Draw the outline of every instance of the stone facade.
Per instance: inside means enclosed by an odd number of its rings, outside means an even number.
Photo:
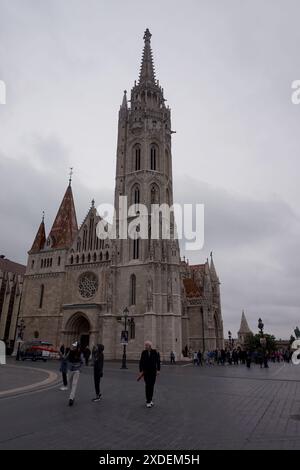
[[[47,238],[43,219],[29,254],[22,305],[22,315],[26,323],[25,336],[29,339],[34,331],[39,331],[40,337],[57,345],[63,343],[67,345],[76,338],[91,346],[98,342],[104,343],[107,358],[119,358],[123,352],[120,343],[121,332],[124,328],[123,312],[126,306],[129,312],[128,319],[129,343],[127,351],[129,359],[137,359],[146,339],[151,339],[163,358],[168,358],[172,349],[179,359],[185,346],[195,349],[214,349],[223,345],[223,333],[219,281],[213,262],[192,266],[181,260],[178,242],[173,236],[175,221],[171,217],[171,235],[169,239],[152,239],[151,234],[152,227],[150,217],[147,224],[150,237],[146,239],[138,238],[139,224],[135,227],[137,239],[102,240],[97,235],[97,226],[102,220],[96,210],[94,200],[82,225],[78,228],[70,181],[52,228]],[[119,113],[115,191],[116,226],[119,233],[122,221],[119,217],[119,196],[128,196],[127,206],[134,204],[135,213],[127,216],[128,224],[140,219],[140,204],[145,205],[151,214],[152,203],[173,205],[173,191],[171,137],[171,110],[165,105],[164,92],[155,76],[151,47],[151,34],[147,29],[144,36],[144,48],[139,79],[131,90],[130,108],[125,91]]]
[[[20,264],[11,261],[0,255],[0,339],[6,343],[8,353],[13,351],[14,343],[16,335],[17,324],[23,288],[23,283],[26,267]]]

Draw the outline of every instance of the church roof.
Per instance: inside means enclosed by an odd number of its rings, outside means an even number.
[[[35,239],[31,248],[30,253],[36,253],[40,251],[44,247],[46,240],[45,226],[44,221],[44,216],[43,219],[40,225],[36,235]]]
[[[11,261],[10,260],[0,256],[0,271],[5,272],[7,272],[19,275],[25,275],[26,267],[24,265]]]
[[[185,287],[186,296],[191,298],[192,297],[200,297],[201,295],[201,290],[200,288],[192,278],[184,278],[183,281],[184,289]]]
[[[248,324],[244,311],[242,313],[240,328],[238,332],[238,333],[247,334],[252,333],[252,332]]]
[[[74,239],[78,231],[78,227],[76,214],[71,184],[69,184],[57,214],[49,236],[52,242],[51,248],[68,248],[71,246]]]
[[[145,41],[144,47],[141,66],[140,70],[139,81],[139,85],[144,84],[149,84],[156,85],[155,73],[151,45],[151,39],[152,35],[147,27],[144,36],[144,43]]]

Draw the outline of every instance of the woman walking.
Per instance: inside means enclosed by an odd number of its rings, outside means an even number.
[[[92,356],[93,360],[94,374],[94,381],[96,396],[92,401],[95,402],[101,401],[100,400],[102,396],[100,392],[100,381],[103,376],[103,371],[104,357],[103,350],[104,352],[104,347],[102,344],[98,344],[93,350]]]

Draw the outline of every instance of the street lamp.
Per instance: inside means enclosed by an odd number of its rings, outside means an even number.
[[[232,335],[231,331],[228,331],[229,345],[229,346],[231,350],[232,342]]]
[[[126,307],[123,312],[124,322],[124,329],[123,333],[122,331],[121,342],[123,342],[123,351],[122,364],[121,369],[127,369],[126,359],[127,361],[126,352],[126,347],[128,343],[128,337],[127,324],[127,320],[129,312],[128,308]]]
[[[258,323],[258,328],[260,332],[261,336],[263,336],[263,331],[264,325],[261,318],[259,318]]]
[[[17,343],[18,341],[18,348],[17,352],[16,359],[18,362],[20,359],[20,347],[23,340],[23,337],[25,328],[26,328],[24,319],[22,318],[20,322],[17,326],[18,330]]]

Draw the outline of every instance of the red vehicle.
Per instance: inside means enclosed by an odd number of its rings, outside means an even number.
[[[34,361],[41,360],[45,362],[49,359],[58,358],[58,351],[54,348],[52,344],[46,341],[34,340],[35,341],[26,342],[21,346],[20,351],[21,358],[24,362],[27,359]]]

